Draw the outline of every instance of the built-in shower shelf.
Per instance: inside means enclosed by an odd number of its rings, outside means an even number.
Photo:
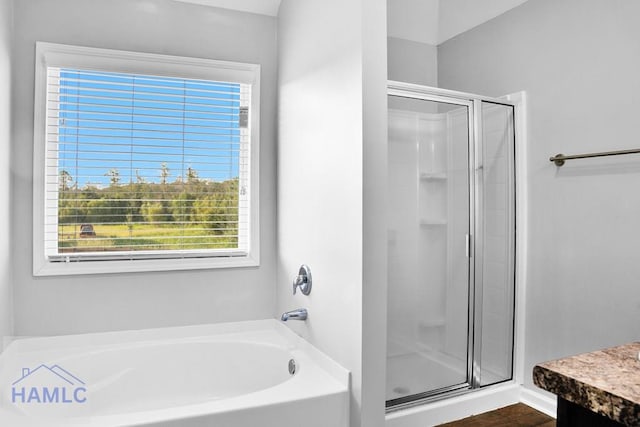
[[[425,227],[440,227],[448,225],[446,220],[430,219],[422,219],[420,222],[420,226]]]
[[[447,179],[447,177],[446,173],[422,173],[420,174],[420,178],[421,180],[430,181],[442,181]]]

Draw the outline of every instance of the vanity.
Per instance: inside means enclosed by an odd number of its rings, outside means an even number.
[[[640,350],[640,341],[619,346],[538,364],[533,368],[533,381],[539,387],[557,395],[557,427],[580,426],[598,427],[603,426],[640,426],[640,361],[638,357]]]

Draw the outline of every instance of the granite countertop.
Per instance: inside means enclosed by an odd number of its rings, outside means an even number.
[[[627,426],[640,426],[640,363],[638,356],[640,349],[640,342],[628,344],[539,364],[534,367],[533,374],[534,383],[541,388],[555,394],[564,399],[596,412]]]

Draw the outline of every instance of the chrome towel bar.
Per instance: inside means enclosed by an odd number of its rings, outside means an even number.
[[[573,155],[568,155],[558,154],[554,156],[549,158],[550,161],[555,163],[555,165],[559,167],[564,165],[566,160],[579,159],[586,158],[599,157],[620,155],[629,154],[635,154],[640,153],[640,149],[630,149],[628,150],[610,151],[606,152],[592,153]]]

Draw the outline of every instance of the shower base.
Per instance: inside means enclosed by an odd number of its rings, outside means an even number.
[[[466,380],[466,376],[464,362],[451,358],[447,361],[445,355],[435,355],[413,352],[409,353],[392,355],[387,358],[387,369],[386,400],[388,401],[404,397],[441,389],[452,384],[463,384]]]

